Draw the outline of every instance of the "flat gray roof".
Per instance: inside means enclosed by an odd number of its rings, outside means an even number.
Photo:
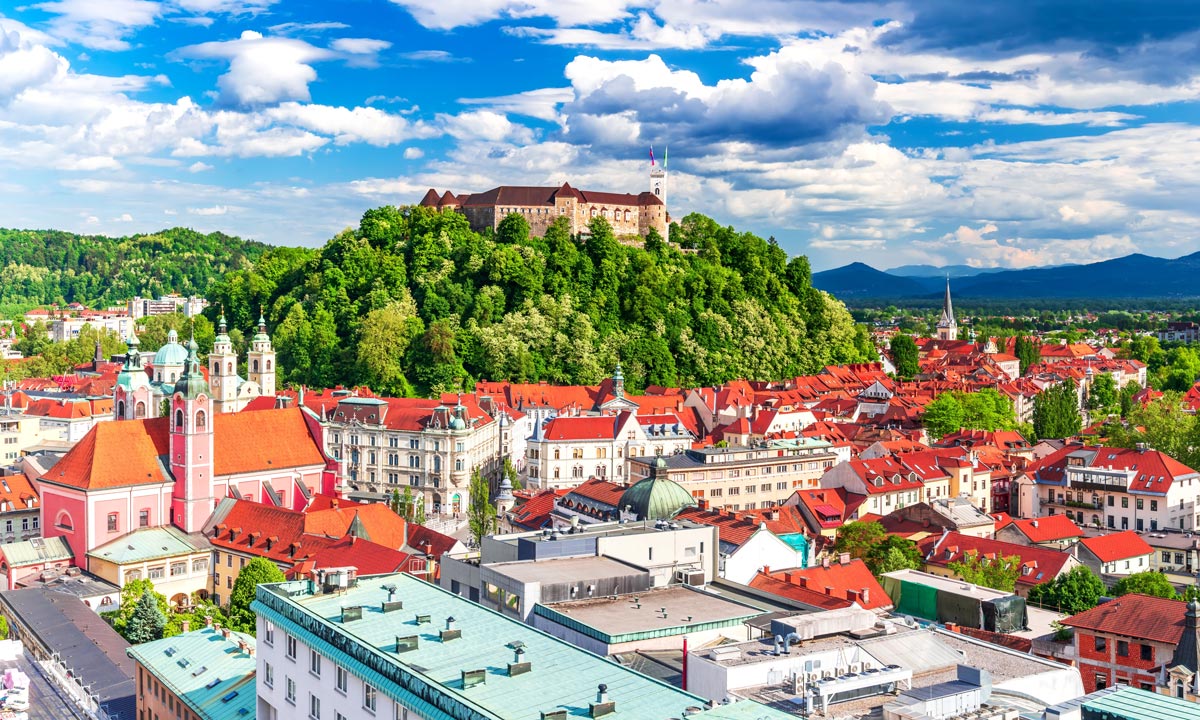
[[[646,570],[603,556],[583,556],[530,561],[518,561],[484,564],[482,567],[524,583],[553,583],[577,581],[595,578],[628,576],[647,573]]]
[[[556,603],[551,606],[555,611],[608,635],[615,636],[679,627],[680,632],[687,632],[689,626],[707,623],[737,621],[760,615],[760,610],[701,591],[681,586],[676,586],[620,596],[615,599],[607,597]],[[659,611],[666,608],[666,615]]]

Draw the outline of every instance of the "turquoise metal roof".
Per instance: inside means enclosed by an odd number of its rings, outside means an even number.
[[[805,561],[802,567],[807,567],[809,548],[809,538],[802,533],[791,533],[777,536],[785,543],[795,550],[804,554]]]
[[[314,594],[307,580],[259,586],[253,610],[285,631],[292,633],[388,696],[428,718],[463,720],[538,720],[544,711],[566,710],[568,718],[589,717],[599,684],[604,683],[617,712],[604,716],[616,720],[653,720],[682,717],[686,708],[703,708],[707,701],[629,669],[409,575],[397,574],[360,579],[355,587],[338,593]],[[702,718],[738,720],[747,717],[781,720],[790,716],[747,700],[748,714],[697,715]],[[531,671],[509,677],[508,664],[514,662],[513,644],[520,642]],[[485,682],[464,689],[462,671],[484,670]],[[439,636],[451,616],[462,637],[443,641]],[[397,639],[416,636],[417,648],[397,653]],[[361,607],[361,618],[342,622],[342,608]],[[401,601],[404,607],[384,612],[383,602]],[[394,596],[384,586],[395,586]],[[419,615],[429,617],[418,625]]]
[[[1096,718],[1096,720],[1177,720],[1200,717],[1200,707],[1195,703],[1181,699],[1131,687],[1120,687],[1115,691],[1096,698],[1083,701],[1084,717]]]
[[[126,653],[147,669],[203,720],[249,720],[255,717],[256,697],[255,675],[256,661],[254,656],[239,649],[238,640],[245,640],[252,649],[256,640],[251,636],[231,631],[229,639],[211,627],[127,648]]]
[[[193,554],[205,551],[193,543],[184,532],[172,526],[166,527],[141,528],[98,547],[88,553],[88,555],[120,565],[164,558]]]
[[[17,542],[0,544],[0,550],[10,567],[16,567],[68,559],[74,556],[65,537],[61,536],[47,538],[38,538]]]

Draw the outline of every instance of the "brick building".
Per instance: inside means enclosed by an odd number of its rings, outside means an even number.
[[[1184,632],[1186,603],[1138,594],[1127,594],[1066,619],[1063,624],[1074,629],[1074,649],[1085,689],[1089,692],[1119,684],[1124,684],[1152,691],[1162,681],[1163,667],[1170,665]]]

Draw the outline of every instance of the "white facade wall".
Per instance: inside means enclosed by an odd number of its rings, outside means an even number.
[[[289,656],[288,634],[259,616],[257,620],[256,666],[257,720],[291,720],[295,718],[310,718],[314,720],[338,720],[339,715],[346,720],[426,720],[428,716],[393,700],[378,689],[374,689],[375,706],[372,710],[364,703],[369,685],[345,668],[344,689],[338,687],[338,665],[328,657],[315,652],[316,666],[312,647],[293,637],[294,657]],[[319,715],[313,715],[313,697],[319,701]]]
[[[757,531],[733,553],[726,557],[723,563],[721,577],[736,583],[747,584],[754,578],[759,570],[765,567],[779,570],[804,567],[807,561],[803,554],[791,547],[765,528]]]
[[[597,554],[647,569],[651,575],[651,587],[665,586],[671,583],[677,570],[703,570],[705,574],[705,584],[710,583],[717,575],[719,564],[718,529],[714,526],[691,527],[665,531],[651,531],[635,534],[600,537],[597,542]]]

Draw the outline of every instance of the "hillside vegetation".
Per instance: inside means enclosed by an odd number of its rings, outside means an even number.
[[[775,244],[693,213],[676,226],[669,245],[653,233],[641,248],[620,244],[603,218],[593,221],[586,241],[571,237],[564,224],[554,225],[544,238],[530,238],[526,221],[516,214],[505,219],[496,233],[472,233],[464,216],[411,207],[382,207],[365,212],[359,227],[342,232],[318,251],[272,247],[251,268],[233,269],[209,290],[210,316],[223,304],[233,327],[249,328],[264,305],[285,382],[320,386],[364,384],[383,394],[423,394],[469,387],[477,379],[597,384],[621,360],[631,392],[649,385],[711,384],[738,377],[779,378],[815,371],[825,364],[869,360],[870,343],[839,300],[812,287],[808,260],[789,256]]]
[[[186,228],[174,228],[151,234],[116,238],[81,235],[58,231],[0,229],[0,303],[8,306],[79,302],[89,305],[103,306],[123,301],[135,295],[146,296],[175,292],[185,295],[204,294],[212,281],[229,271],[250,268],[269,246],[261,243],[246,241],[219,233],[205,235]]]

